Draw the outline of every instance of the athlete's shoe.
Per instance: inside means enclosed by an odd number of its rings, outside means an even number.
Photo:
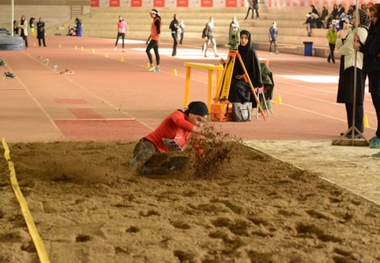
[[[155,72],[160,72],[162,70],[159,68],[155,68]]]
[[[4,78],[14,78],[15,77],[14,74],[13,74],[9,72],[4,72]]]
[[[154,72],[156,68],[154,66],[150,66],[147,71],[152,72]]]

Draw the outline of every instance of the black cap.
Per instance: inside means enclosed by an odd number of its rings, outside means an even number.
[[[209,114],[207,105],[203,102],[199,101],[193,101],[188,105],[188,109],[187,112],[190,113],[201,116],[207,118]]]

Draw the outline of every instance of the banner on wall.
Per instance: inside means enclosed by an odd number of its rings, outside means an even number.
[[[189,7],[189,0],[176,0],[177,2],[177,7]]]
[[[165,0],[152,0],[154,1],[153,4],[154,7],[165,7]]]
[[[91,7],[99,7],[99,0],[91,0]]]
[[[226,0],[225,3],[225,7],[237,7],[237,0]]]
[[[247,7],[247,0],[90,0],[91,7],[156,7],[160,8],[165,7],[197,7],[195,8],[203,7],[207,8],[212,7],[222,8],[225,7],[231,8],[240,7]],[[334,4],[338,4],[338,0],[266,0],[267,7],[307,7],[313,4],[320,9],[323,5],[328,7]],[[351,4],[351,0],[339,0],[339,3],[348,8],[348,5]],[[359,5],[365,1],[363,0],[359,0]],[[265,0],[259,0],[261,3]]]
[[[211,0],[200,0],[201,2],[201,7],[213,7],[213,1]]]
[[[131,7],[142,7],[142,0],[131,0]]]
[[[120,0],[110,0],[109,3],[109,7],[120,7]]]

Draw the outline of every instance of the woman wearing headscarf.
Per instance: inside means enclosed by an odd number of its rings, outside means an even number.
[[[37,31],[35,29],[35,23],[34,25],[35,18],[33,17],[31,17],[29,21],[30,32],[33,36],[37,38]]]
[[[362,52],[354,50],[354,42],[359,41],[364,44],[366,41],[368,34],[368,28],[370,24],[370,18],[364,10],[358,9],[359,18],[356,17],[356,12],[354,13],[352,22],[353,26],[348,30],[348,34],[343,38],[338,38],[336,42],[336,47],[341,55],[340,69],[339,74],[339,80],[337,98],[337,103],[344,103],[346,109],[348,128],[349,130],[353,125],[353,114],[354,102],[355,104],[355,132],[354,136],[359,139],[360,135],[357,131],[363,134],[364,130],[363,120],[364,112],[364,108],[363,106],[364,98],[365,78],[362,70],[363,68],[363,59],[364,55]],[[356,101],[354,101],[354,89],[356,85]],[[356,68],[356,83],[354,83],[355,66]],[[346,137],[352,137],[351,132]],[[341,132],[341,136],[345,134]],[[356,29],[356,22],[358,26]],[[356,61],[355,58],[355,52],[356,56]]]
[[[178,33],[178,29],[180,29],[180,27],[179,22],[177,18],[177,14],[175,14],[173,15],[173,19],[171,22],[169,26],[170,31],[171,29],[171,34],[173,39],[173,43],[172,56],[176,56],[177,50],[178,40],[179,42]]]
[[[373,44],[379,47],[380,43],[376,43],[376,39],[380,34],[380,19],[379,21],[380,4],[373,4],[369,9],[369,14],[371,21],[371,23],[366,41],[363,44],[356,36],[357,40],[354,44],[354,48],[359,51],[364,53],[363,68],[363,72],[368,75],[369,89],[374,107],[376,111],[377,119],[377,125],[376,135],[370,139],[370,148],[380,148],[380,65],[379,61],[378,52],[371,54],[370,48]]]
[[[144,166],[142,172],[144,174],[149,174],[151,169],[152,169],[150,160],[154,153],[180,152],[184,150],[189,140],[195,135],[198,140],[203,131],[202,127],[207,121],[209,113],[207,105],[205,103],[198,101],[194,101],[190,103],[185,111],[181,110],[177,110],[168,115],[158,127],[152,132],[140,140],[136,145],[134,149],[133,157],[130,161],[130,166],[134,167],[139,164]],[[197,144],[193,146],[197,149]]]
[[[255,50],[251,41],[251,36],[250,32],[246,30],[242,30],[240,33],[240,43],[238,47],[238,51],[241,57],[249,77],[249,80],[248,79],[245,73],[242,65],[237,57],[236,57],[233,71],[228,100],[231,102],[238,102],[242,103],[247,102],[252,102],[253,108],[257,106],[257,104],[248,81],[249,81],[250,80],[254,88],[262,87],[263,83],[262,82],[261,68],[259,60]],[[221,59],[221,64],[225,65],[225,61]]]

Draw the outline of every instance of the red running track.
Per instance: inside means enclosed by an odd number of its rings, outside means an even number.
[[[38,41],[29,37],[30,47],[23,51],[10,51],[0,52],[0,56],[5,60],[6,66],[0,67],[3,72],[10,71],[17,76],[13,79],[0,78],[1,111],[0,116],[0,136],[10,142],[50,141],[63,140],[86,141],[137,140],[152,130],[173,110],[184,107],[185,62],[193,62],[219,64],[219,59],[214,57],[204,58],[200,49],[201,39],[198,46],[180,45],[176,57],[171,57],[171,43],[161,43],[160,50],[162,72],[146,72],[147,60],[145,51],[146,43],[139,41],[128,41],[125,54],[119,45],[118,51],[113,51],[114,39],[99,39],[56,36],[47,38],[47,48],[34,46]],[[336,98],[339,64],[330,64],[323,58],[285,54],[271,55],[267,52],[258,51],[259,58],[270,60],[270,68],[274,75],[275,84],[272,104],[274,114],[264,121],[260,116],[247,123],[220,122],[211,122],[216,128],[242,139],[275,140],[329,140],[339,138],[339,133],[347,131],[347,126],[344,105],[336,103]],[[190,100],[207,100],[207,71],[192,69]],[[370,127],[365,128],[365,137],[370,138],[375,135],[376,118],[370,95],[366,93],[365,104],[365,112]],[[227,58],[228,48],[218,50],[221,56]],[[70,75],[59,74],[66,69],[71,69],[76,74]],[[281,97],[282,104],[275,104],[277,95]],[[43,63],[46,59],[50,60],[47,66]],[[54,72],[54,65],[59,69]]]

